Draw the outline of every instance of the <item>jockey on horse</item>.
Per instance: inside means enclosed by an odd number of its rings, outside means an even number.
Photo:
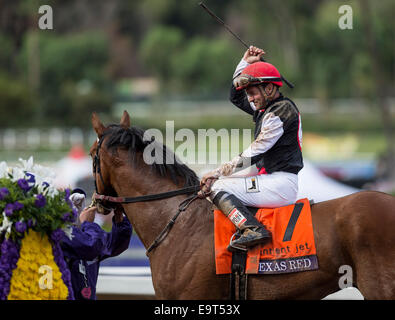
[[[223,164],[218,168],[204,175],[201,181],[201,187],[200,196],[207,196],[232,222],[241,232],[241,236],[231,242],[230,250],[233,246],[245,248],[271,240],[271,235],[264,225],[258,222],[246,206],[259,207],[277,207],[292,204],[297,200],[298,188],[298,173],[303,167],[303,161],[301,147],[302,130],[299,111],[294,103],[279,92],[282,82],[281,74],[273,65],[259,60],[264,53],[261,49],[251,46],[245,53],[242,59],[236,68],[230,96],[231,102],[244,111],[252,115],[255,122],[254,140],[248,148],[230,161]],[[232,174],[255,164],[253,175],[236,176]],[[251,186],[246,183],[251,182]]]

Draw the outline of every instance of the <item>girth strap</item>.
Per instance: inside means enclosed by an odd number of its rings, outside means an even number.
[[[230,300],[247,300],[247,280],[246,267],[247,251],[238,250],[233,252],[232,257],[232,261],[230,281]]]

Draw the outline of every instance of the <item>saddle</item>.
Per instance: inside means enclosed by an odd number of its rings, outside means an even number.
[[[216,270],[216,274],[231,274],[231,298],[245,299],[247,295],[247,275],[281,274],[314,270],[318,269],[318,264],[311,216],[310,203],[308,199],[301,199],[294,204],[277,208],[259,208],[247,207],[250,211],[272,234],[272,240],[267,243],[246,249],[240,248],[234,248],[230,252],[228,248],[232,239],[237,236],[236,229],[230,220],[218,209],[214,210],[214,223]]]

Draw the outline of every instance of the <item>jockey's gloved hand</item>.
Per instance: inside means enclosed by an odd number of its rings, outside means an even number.
[[[227,176],[231,175],[237,170],[251,165],[250,161],[251,160],[247,158],[242,156],[242,154],[236,156],[231,160],[222,164],[221,166],[213,171],[213,176],[214,174],[217,178],[221,176]]]
[[[242,61],[244,60],[246,63],[251,64],[261,61],[263,61],[261,59],[265,53],[262,49],[259,48],[254,46],[250,46],[246,51],[242,57]],[[238,75],[233,78],[233,84],[235,88],[239,88],[239,89],[247,86],[250,82],[254,82],[253,77],[250,76],[242,73],[242,69],[238,74]]]
[[[246,62],[250,64],[261,61],[261,57],[266,53],[262,49],[254,46],[249,46],[249,47],[244,54],[242,59],[246,61]]]
[[[200,186],[203,187],[208,181],[209,180],[217,179],[218,177],[217,173],[215,171],[211,171],[207,173],[202,177],[202,178],[200,182]]]
[[[198,197],[200,198],[204,198],[208,196],[211,192],[211,188],[213,184],[217,179],[217,178],[208,177],[204,182],[203,185],[201,182],[201,189],[198,193]],[[203,179],[202,180],[203,182]]]

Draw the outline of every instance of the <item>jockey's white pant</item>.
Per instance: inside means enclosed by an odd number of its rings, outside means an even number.
[[[253,175],[258,172],[254,170],[247,172],[244,170],[227,177],[221,177],[212,185],[210,198],[213,199],[219,191],[224,191],[237,197],[244,205],[254,207],[260,207],[273,208],[292,204],[296,202],[298,191],[298,175],[286,172],[277,172],[270,174]]]

